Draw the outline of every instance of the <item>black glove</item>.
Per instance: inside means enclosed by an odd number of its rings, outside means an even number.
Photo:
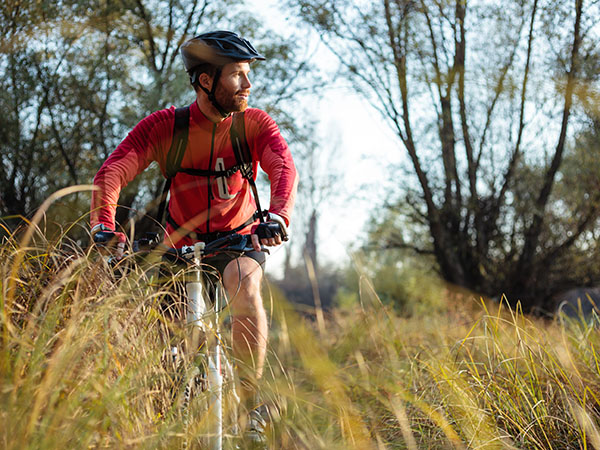
[[[284,236],[280,224],[275,222],[268,221],[258,224],[254,233],[258,235],[259,239],[272,238],[279,236]]]

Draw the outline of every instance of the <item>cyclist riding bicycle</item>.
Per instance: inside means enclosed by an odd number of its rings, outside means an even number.
[[[189,107],[189,122],[186,117],[187,142],[183,143],[185,151],[174,174],[169,161],[172,144],[176,142],[176,107],[158,111],[142,119],[106,160],[94,178],[94,184],[98,189],[93,192],[91,206],[91,233],[116,230],[114,219],[120,191],[153,161],[157,162],[164,176],[171,179],[164,244],[174,248],[200,241],[208,242],[232,232],[250,234],[254,251],[237,258],[222,256],[213,261],[205,261],[220,271],[230,301],[234,357],[242,362],[242,398],[251,415],[250,426],[254,434],[261,432],[256,416],[256,385],[262,374],[267,346],[268,323],[261,296],[261,287],[265,258],[260,245],[277,246],[287,237],[286,227],[289,223],[297,187],[297,173],[289,149],[274,120],[265,111],[247,107],[251,86],[249,78],[251,62],[266,59],[246,40],[231,32],[216,31],[198,35],[182,45],[181,52],[184,64],[197,98]],[[231,139],[232,113],[243,114],[242,140],[246,140],[251,156],[251,177],[243,171]],[[258,163],[270,179],[270,206],[266,217],[262,218],[252,191]],[[125,235],[115,233],[123,243]]]

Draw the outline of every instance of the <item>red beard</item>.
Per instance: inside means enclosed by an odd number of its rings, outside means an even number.
[[[220,85],[218,85],[215,93],[215,97],[218,103],[224,111],[229,112],[240,112],[245,110],[248,106],[248,102],[246,98],[239,96],[239,94],[244,94],[249,92],[245,91],[239,90],[234,93],[232,93]]]

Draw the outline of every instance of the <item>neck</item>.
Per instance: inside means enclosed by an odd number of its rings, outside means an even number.
[[[204,93],[199,92],[197,98],[196,102],[200,110],[211,122],[216,123],[220,123],[225,119],[219,112],[212,104],[208,99],[206,95],[201,95]]]

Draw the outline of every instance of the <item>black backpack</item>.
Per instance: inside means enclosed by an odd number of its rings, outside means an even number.
[[[163,226],[164,220],[170,220],[167,216],[167,198],[173,177],[178,173],[182,172],[197,176],[229,177],[238,171],[250,183],[257,207],[257,211],[250,220],[231,232],[238,231],[257,219],[264,223],[266,211],[262,211],[254,178],[253,164],[252,157],[245,134],[244,112],[232,113],[232,125],[230,131],[230,137],[237,164],[231,168],[219,171],[196,169],[181,169],[181,163],[186,150],[189,131],[190,106],[175,109],[175,117],[172,143],[167,155],[166,166],[166,178],[161,197],[161,202],[156,217],[157,222]]]

